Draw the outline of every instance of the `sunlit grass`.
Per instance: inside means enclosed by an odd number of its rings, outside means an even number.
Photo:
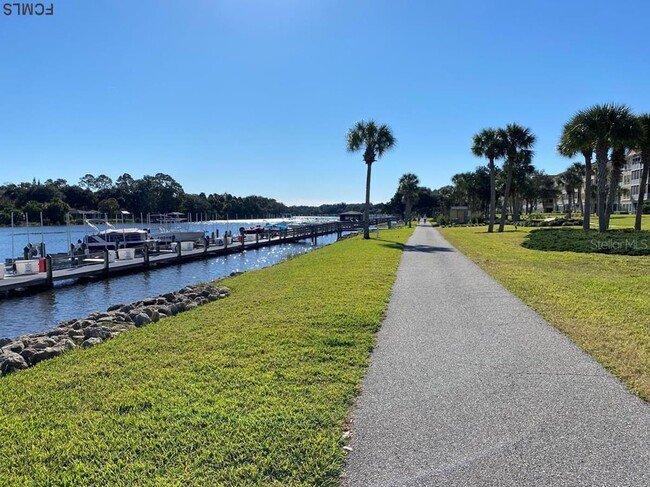
[[[650,400],[650,257],[541,251],[523,248],[521,244],[529,229],[501,233],[487,234],[484,228],[447,228],[440,231],[452,244],[477,263],[510,290],[622,379],[645,400]]]
[[[342,466],[343,426],[365,370],[375,334],[387,304],[404,243],[412,229],[383,231],[379,240],[350,239],[275,266],[221,281],[232,290],[230,297],[131,332],[91,349],[74,351],[25,371],[0,379],[0,485],[184,485],[335,485]]]

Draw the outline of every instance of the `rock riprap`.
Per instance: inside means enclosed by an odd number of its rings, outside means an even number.
[[[54,357],[77,347],[91,347],[127,331],[194,308],[225,297],[231,293],[227,287],[205,284],[187,286],[180,290],[129,304],[112,305],[104,312],[94,312],[85,318],[67,320],[58,324],[54,329],[46,332],[21,336],[15,339],[0,338],[0,376],[30,367],[44,360]]]

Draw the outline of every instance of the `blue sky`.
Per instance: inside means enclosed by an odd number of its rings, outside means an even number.
[[[642,20],[650,17],[650,3],[643,1],[506,1],[258,0],[54,0],[54,16],[24,17],[0,15],[0,153],[1,183],[63,178],[74,184],[86,173],[140,177],[161,172],[172,175],[188,192],[255,194],[272,197],[291,205],[363,201],[366,171],[360,154],[346,153],[345,133],[357,120],[372,118],[391,127],[399,145],[373,165],[372,202],[390,200],[403,173],[414,172],[424,185],[434,188],[448,184],[452,175],[484,163],[470,154],[471,136],[483,128],[517,122],[531,128],[538,138],[534,164],[549,173],[559,172],[571,163],[554,152],[564,122],[579,109],[610,101],[629,104],[637,113],[650,112],[650,67]]]

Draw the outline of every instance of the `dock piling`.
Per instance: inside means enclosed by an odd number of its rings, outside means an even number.
[[[103,271],[104,275],[108,276],[109,272],[109,250],[105,248],[103,252],[104,252],[104,264]]]
[[[46,263],[46,287],[49,289],[53,288],[53,274],[52,257],[49,255],[47,255],[45,265]]]

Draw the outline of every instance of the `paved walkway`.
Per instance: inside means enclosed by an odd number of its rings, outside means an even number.
[[[418,227],[403,254],[386,319],[378,336],[378,341],[352,423],[352,437],[343,486],[650,486],[650,406],[629,393],[621,383],[469,260],[448,244],[433,227]]]

